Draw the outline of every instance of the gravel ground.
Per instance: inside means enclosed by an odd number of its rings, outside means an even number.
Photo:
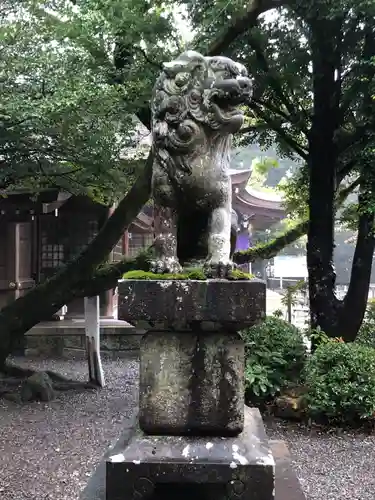
[[[127,420],[133,415],[137,402],[138,361],[134,360],[103,361],[107,385],[102,391],[71,392],[61,393],[56,400],[48,404],[32,404],[22,405],[0,400],[0,500],[78,500],[80,492],[106,449],[119,435]],[[294,460],[294,466],[308,500],[375,500],[375,436],[356,433],[326,433],[278,420],[268,420],[266,424],[268,434],[271,439],[282,439],[287,441]],[[82,361],[26,361],[18,358],[17,364],[42,370],[49,369],[72,378],[83,380],[87,379],[87,364]]]
[[[266,421],[267,433],[270,439],[281,439],[287,441],[293,460],[295,470],[308,500],[375,500],[375,436],[362,434],[355,432],[323,432],[316,429],[280,420],[272,419]]]
[[[137,403],[138,360],[122,360],[103,362],[107,386],[103,390],[79,392],[73,391],[60,393],[57,399],[50,403],[36,403],[21,405],[0,399],[0,500],[77,500],[90,475],[108,446],[119,436],[125,420],[131,418]],[[17,364],[42,370],[50,369],[60,374],[79,380],[87,380],[87,363],[80,361],[49,360],[45,361],[28,361],[16,359]]]

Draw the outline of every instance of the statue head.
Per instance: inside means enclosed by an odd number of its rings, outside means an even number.
[[[251,97],[252,85],[244,66],[225,57],[206,57],[194,51],[187,51],[171,62],[164,63],[162,72],[155,85],[151,106],[152,114],[152,128],[154,145],[173,155],[173,151],[180,155],[188,154],[194,149],[196,145],[209,142],[211,137],[224,136],[237,132],[243,124],[243,114],[239,106],[249,101]]]

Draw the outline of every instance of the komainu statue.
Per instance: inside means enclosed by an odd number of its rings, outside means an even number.
[[[231,248],[232,192],[229,165],[232,136],[243,125],[243,114],[239,107],[251,98],[251,82],[244,67],[226,57],[206,57],[194,51],[186,51],[172,62],[164,63],[162,72],[155,85],[151,104],[154,163],[153,167],[152,188],[155,212],[155,258],[152,271],[175,273],[181,271],[181,265],[187,265],[193,261],[203,261],[207,273],[213,277],[224,277],[232,269]]]

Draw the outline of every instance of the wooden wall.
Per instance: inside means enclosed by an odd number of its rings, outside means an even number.
[[[33,245],[32,236],[32,224],[30,220],[27,222],[0,222],[0,308],[3,307],[24,294],[36,283],[33,278],[32,259],[32,250]]]

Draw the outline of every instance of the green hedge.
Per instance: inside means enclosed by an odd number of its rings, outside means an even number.
[[[357,335],[356,342],[365,345],[370,346],[375,348],[375,299],[370,299],[368,303],[366,312],[364,320]]]
[[[362,419],[373,418],[375,410],[375,349],[358,343],[347,343],[330,341],[319,346],[307,362],[305,372],[305,381],[307,389],[306,401],[307,411],[312,418],[327,420],[332,423],[353,423]]]
[[[281,319],[274,317],[267,317],[265,321],[241,332],[243,338],[245,342],[245,385],[247,398],[254,402],[258,400],[267,401],[279,393],[282,388],[300,381],[306,358],[306,347],[303,341],[302,333],[296,327]]]

